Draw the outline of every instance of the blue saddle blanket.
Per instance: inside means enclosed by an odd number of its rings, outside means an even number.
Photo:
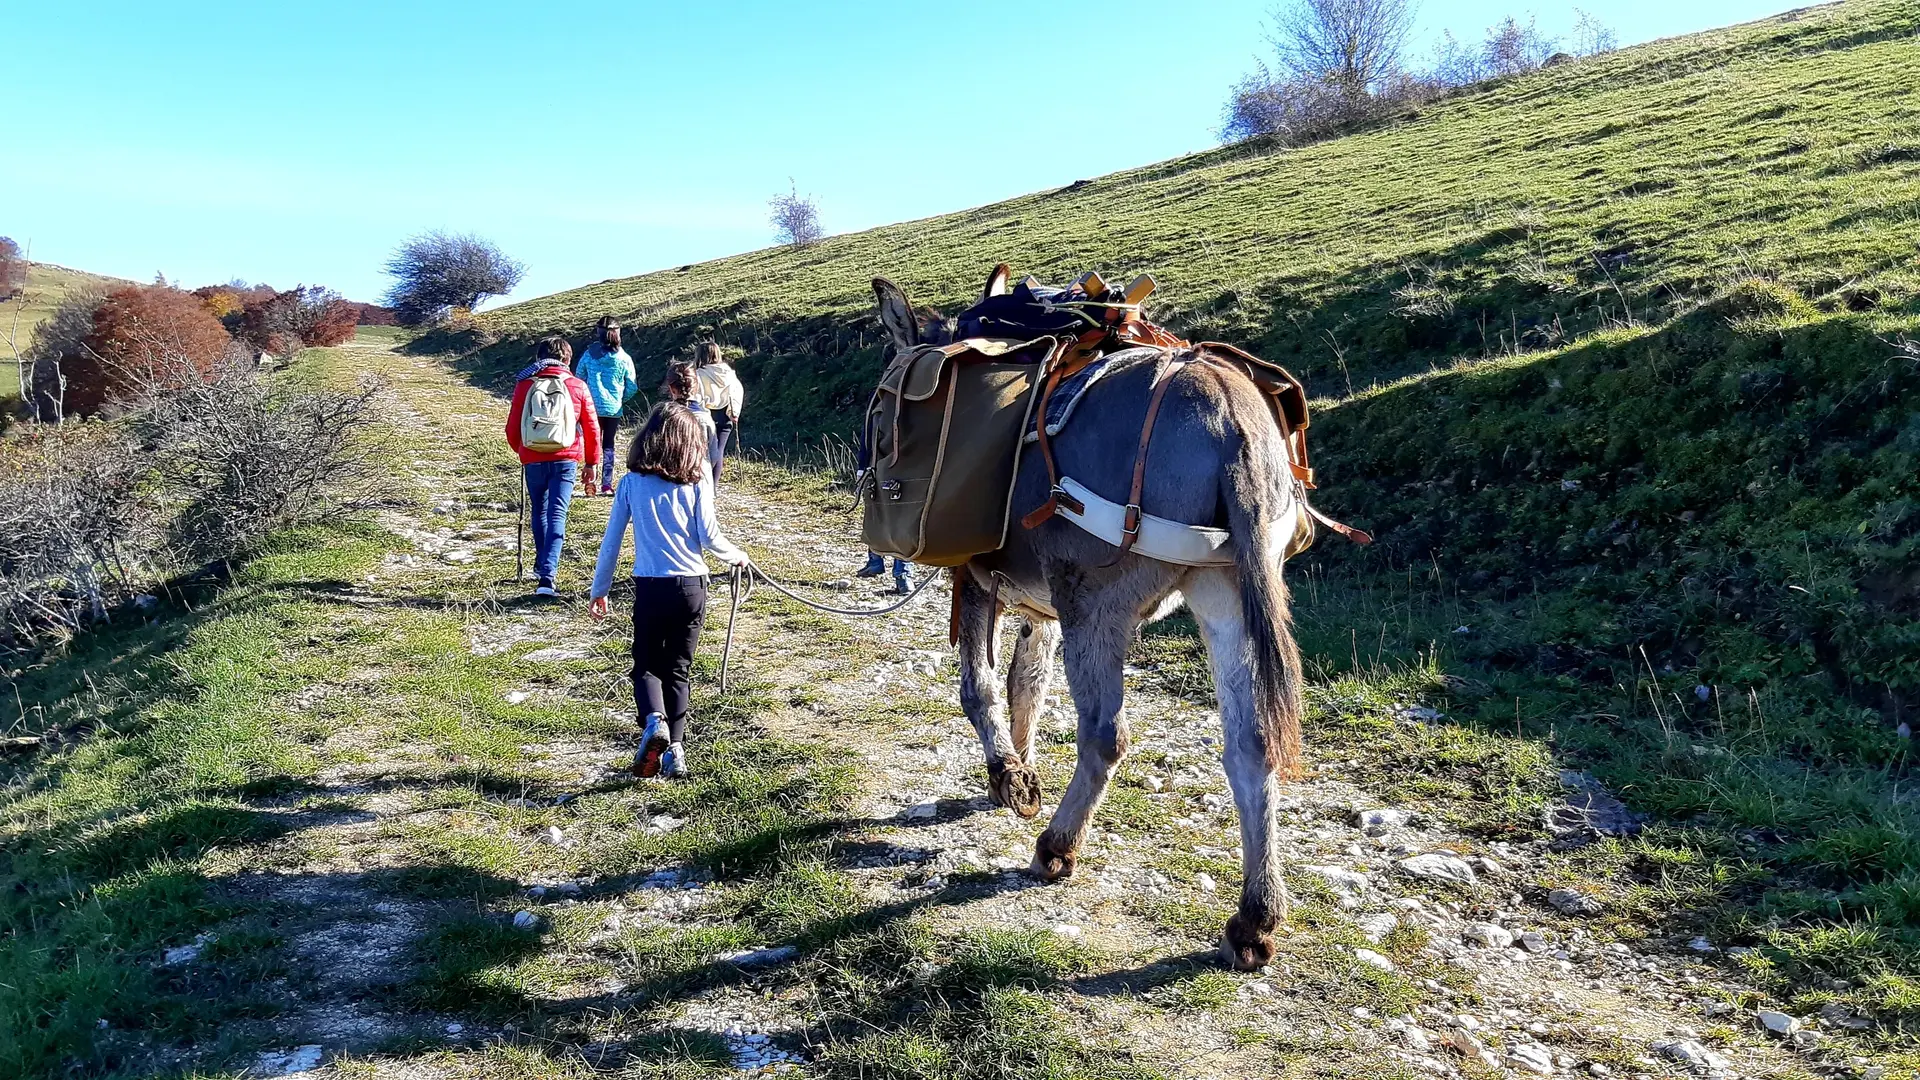
[[[1113,352],[1093,361],[1072,376],[1062,381],[1045,403],[1045,424],[1049,438],[1057,436],[1067,425],[1080,400],[1092,386],[1124,363],[1145,357],[1151,357],[1166,351],[1154,346],[1140,346]],[[1038,437],[1037,431],[1030,429],[1025,433],[1024,442],[1036,442]]]

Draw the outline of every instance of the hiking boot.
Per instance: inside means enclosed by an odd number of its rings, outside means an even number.
[[[896,571],[894,576],[896,594],[905,595],[913,591],[914,583],[911,573],[906,571]]]
[[[876,577],[885,572],[886,564],[885,558],[876,553],[869,552],[868,562],[854,576],[861,578],[869,578]]]
[[[685,754],[682,744],[676,742],[671,744],[662,756],[660,767],[661,774],[671,779],[684,779],[687,775],[687,768]]]
[[[553,579],[547,578],[540,578],[534,592],[535,596],[550,597],[557,597],[558,595]]]
[[[669,735],[664,717],[657,713],[648,715],[639,747],[636,752],[630,772],[641,778],[652,778],[660,773],[662,756],[670,749]]]

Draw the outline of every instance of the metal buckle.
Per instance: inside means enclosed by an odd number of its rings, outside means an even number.
[[[1137,535],[1140,527],[1142,515],[1141,507],[1137,504],[1128,504],[1125,508],[1125,514],[1123,520],[1123,534],[1130,535]]]
[[[1064,507],[1077,515],[1085,515],[1085,504],[1067,492],[1061,487],[1056,485],[1052,490],[1052,495],[1058,505]]]

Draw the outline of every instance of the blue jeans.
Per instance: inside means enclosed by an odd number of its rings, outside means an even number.
[[[573,489],[579,474],[579,463],[572,460],[526,464],[523,468],[527,491],[530,526],[535,548],[534,570],[541,582],[551,583],[556,578]]]

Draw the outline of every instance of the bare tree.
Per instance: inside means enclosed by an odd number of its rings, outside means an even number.
[[[1579,8],[1574,8],[1576,19],[1572,32],[1571,49],[1578,56],[1593,56],[1611,52],[1619,47],[1616,33],[1589,13]]]
[[[1352,104],[1364,101],[1401,70],[1401,52],[1412,25],[1414,8],[1410,0],[1296,0],[1272,11],[1273,28],[1269,38],[1281,65],[1297,81],[1328,83],[1340,98]]]
[[[510,292],[524,277],[525,265],[508,257],[494,244],[475,235],[431,231],[409,239],[390,258],[383,271],[396,279],[385,299],[403,325],[422,325],[438,321],[455,312],[469,311],[484,299]]]
[[[1524,25],[1510,15],[1489,30],[1484,46],[1484,74],[1490,78],[1524,73],[1540,68],[1554,52],[1556,40],[1540,33],[1532,15]]]
[[[774,227],[776,238],[780,243],[794,247],[806,247],[819,240],[825,235],[819,220],[817,201],[812,197],[801,197],[790,177],[790,193],[769,199],[769,222]]]

